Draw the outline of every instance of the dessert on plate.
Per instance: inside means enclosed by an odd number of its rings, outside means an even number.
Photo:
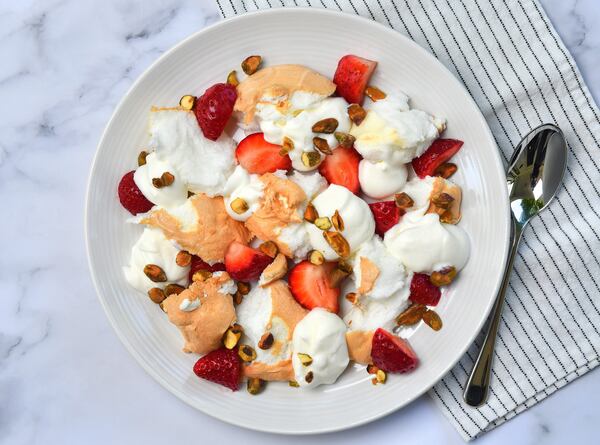
[[[140,235],[123,270],[128,283],[160,308],[182,335],[182,351],[199,356],[192,371],[198,376],[236,391],[244,380],[251,395],[259,393],[267,382],[282,381],[293,387],[310,388],[335,383],[351,362],[366,368],[374,385],[384,384],[390,374],[409,373],[419,366],[418,354],[404,337],[421,322],[438,332],[444,324],[435,307],[469,259],[469,237],[460,226],[462,190],[451,178],[458,166],[450,161],[464,143],[458,140],[443,138],[445,119],[411,107],[409,97],[401,92],[384,91],[370,84],[377,62],[353,55],[342,56],[332,79],[301,64],[263,66],[261,56],[250,56],[241,63],[246,77],[240,82],[235,71],[230,72],[225,83],[214,84],[200,96],[184,95],[177,106],[154,106],[149,112],[149,135],[146,149],[139,154],[136,169],[125,174],[117,187],[121,205],[133,215],[126,221],[140,226]]]

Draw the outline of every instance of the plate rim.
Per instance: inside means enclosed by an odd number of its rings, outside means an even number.
[[[120,330],[108,309],[105,299],[101,293],[92,258],[90,244],[90,198],[93,179],[95,175],[101,150],[113,121],[132,93],[151,71],[172,53],[177,51],[189,41],[197,38],[203,34],[239,21],[251,20],[258,15],[293,15],[300,12],[318,15],[329,15],[333,18],[353,21],[362,26],[373,26],[395,38],[400,38],[406,44],[412,46],[424,56],[429,59],[448,75],[463,92],[466,100],[471,102],[476,110],[482,128],[496,150],[492,154],[496,167],[504,174],[505,170],[500,155],[500,151],[492,132],[479,107],[465,87],[445,65],[422,46],[403,34],[377,21],[348,12],[312,7],[282,7],[252,11],[223,19],[192,33],[165,51],[138,76],[117,104],[105,126],[95,150],[87,180],[84,207],[84,233],[86,254],[89,270],[96,295],[113,330],[125,348],[141,368],[166,390],[189,406],[203,413],[228,424],[256,431],[286,435],[309,435],[335,432],[355,428],[380,419],[410,404],[432,388],[453,368],[464,355],[482,329],[491,311],[496,299],[491,298],[470,340],[462,347],[459,355],[433,379],[431,383],[402,403],[371,415],[366,414],[361,420],[350,425],[342,424],[332,427],[315,428],[311,430],[293,430],[282,428],[262,428],[258,425],[243,424],[226,417],[221,417],[192,403],[171,387],[166,379],[149,367]],[[501,266],[505,269],[508,255],[510,231],[510,211],[507,188],[502,187],[500,192],[505,204],[505,215],[502,234],[505,240]],[[494,294],[499,291],[503,275],[500,274],[495,285]]]

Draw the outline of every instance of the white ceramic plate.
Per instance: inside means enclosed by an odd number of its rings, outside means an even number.
[[[507,194],[501,161],[491,133],[478,108],[462,86],[444,66],[418,45],[396,32],[369,20],[330,11],[313,9],[279,9],[250,14],[220,22],[193,35],[165,54],[140,77],[119,105],[107,127],[98,148],[89,180],[86,215],[87,245],[92,276],[106,314],[123,343],[144,369],[173,394],[203,412],[230,423],[249,428],[277,433],[313,433],[340,430],[372,421],[405,405],[432,387],[458,360],[478,333],[490,309],[499,284],[507,251],[509,231]],[[350,367],[337,383],[310,391],[291,388],[286,384],[270,384],[261,396],[251,396],[243,389],[235,393],[195,377],[191,368],[198,357],[181,352],[182,341],[176,328],[169,323],[159,308],[146,297],[133,290],[124,279],[122,268],[128,261],[130,249],[142,229],[124,222],[129,214],[121,208],[115,191],[123,173],[135,168],[137,155],[146,142],[147,114],[151,105],[175,105],[183,94],[200,94],[209,86],[224,79],[249,54],[261,54],[268,65],[287,63],[303,64],[332,77],[339,57],[351,52],[379,62],[372,82],[386,92],[403,91],[412,98],[414,106],[447,118],[449,126],[445,136],[464,140],[464,147],[454,159],[460,168],[453,179],[463,187],[463,226],[472,240],[472,252],[469,263],[437,307],[445,325],[439,333],[425,326],[418,328],[409,340],[422,361],[417,370],[407,375],[392,375],[385,385],[373,386],[363,367]]]

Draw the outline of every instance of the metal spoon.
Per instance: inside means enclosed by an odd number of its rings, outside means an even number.
[[[562,181],[567,161],[567,147],[565,139],[560,129],[553,124],[545,124],[528,133],[518,145],[510,161],[507,176],[507,182],[511,212],[511,236],[509,254],[501,286],[494,307],[484,342],[465,387],[463,397],[467,404],[475,407],[480,406],[487,400],[491,368],[497,332],[513,263],[523,231],[529,221],[546,207],[556,194]]]

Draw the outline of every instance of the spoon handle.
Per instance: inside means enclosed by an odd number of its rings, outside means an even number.
[[[481,406],[487,399],[488,393],[492,362],[493,358],[497,332],[505,298],[505,295],[522,232],[522,226],[516,224],[512,219],[512,232],[511,243],[507,262],[501,286],[495,302],[487,332],[481,349],[466,384],[463,395],[465,402],[469,405],[475,407]]]

